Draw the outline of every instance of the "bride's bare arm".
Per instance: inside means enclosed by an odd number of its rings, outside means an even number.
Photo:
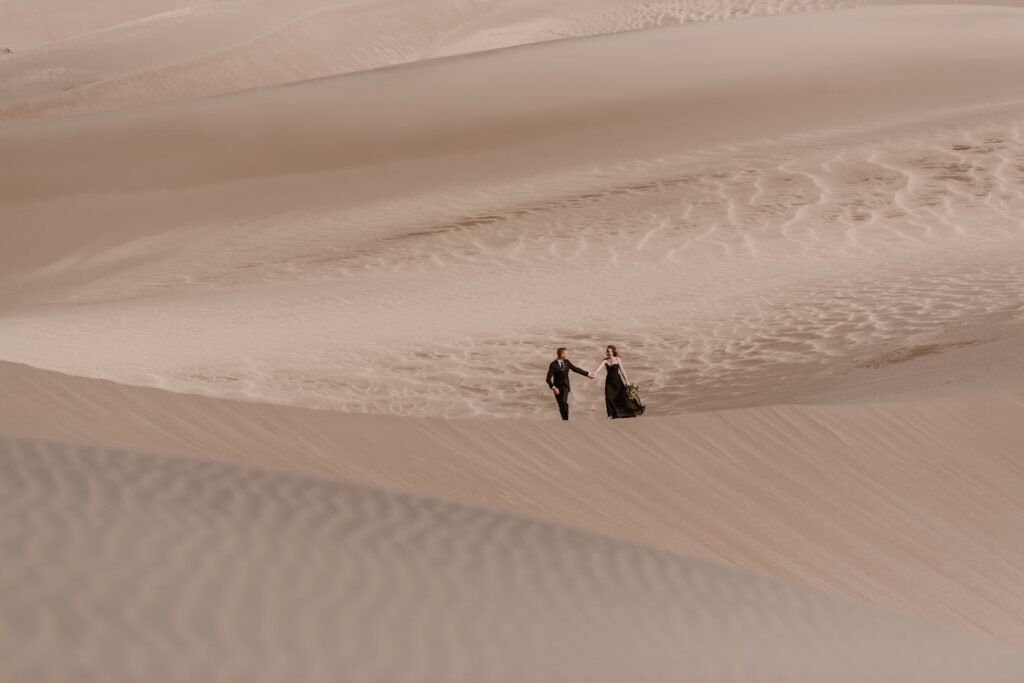
[[[602,360],[596,368],[592,371],[591,375],[596,375],[599,370],[605,365],[607,361],[603,358]]]

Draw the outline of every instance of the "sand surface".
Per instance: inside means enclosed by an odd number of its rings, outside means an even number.
[[[1022,308],[1021,185],[1024,174],[1023,100],[1024,16],[1014,8],[917,6],[864,8],[700,24],[553,42],[140,109],[55,121],[11,122],[0,129],[0,215],[9,247],[0,254],[7,314],[0,323],[3,358],[58,370],[178,390],[359,412],[449,416],[538,416],[551,412],[537,386],[551,348],[569,344],[576,359],[591,368],[608,342],[628,348],[633,375],[646,383],[654,414],[795,401],[854,368],[911,348],[975,342],[971,330],[980,325],[1017,329]],[[600,415],[600,391],[577,392],[580,410]],[[680,64],[713,64],[700,71]]]
[[[97,11],[85,12],[68,0],[8,0],[0,6],[0,45],[13,51],[0,66],[0,119],[47,117],[174,100],[414,62],[430,58],[575,37],[748,16],[760,16],[858,4],[841,0],[757,1],[734,5],[705,0],[553,0],[446,0],[426,3],[409,0],[294,0],[286,4],[257,0],[196,4],[188,0],[150,0],[136,3],[109,2]]]
[[[1017,3],[659,0],[228,0],[114,0],[86,8],[68,0],[0,0],[0,557],[0,678],[17,681],[180,679],[184,680],[368,680],[1019,681],[1024,675],[1024,535],[1019,498],[1024,467],[1024,9]],[[558,345],[588,370],[614,342],[650,408],[641,421],[604,421],[602,381],[574,380],[571,423],[561,424],[542,375]]]
[[[0,622],[0,673],[5,681],[130,680],[335,681],[447,681],[678,680],[725,681],[1015,681],[1024,666],[1024,654],[995,641],[908,622],[878,610],[713,565],[508,516],[367,489],[190,460],[2,439],[0,443],[0,528],[7,548],[18,548],[18,561],[0,564],[0,590],[6,619]]]
[[[185,395],[79,378],[4,363],[2,370],[0,433],[36,441],[47,439],[111,448],[176,453],[432,497],[572,527],[624,541],[638,542],[827,591],[916,617],[1024,644],[1024,567],[1019,490],[1024,473],[1018,459],[1024,434],[1024,392],[1011,390],[979,394],[968,389],[951,396],[850,405],[756,408],[644,420],[633,423],[534,421],[413,419],[355,415]]]

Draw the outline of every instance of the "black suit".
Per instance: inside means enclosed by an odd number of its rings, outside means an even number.
[[[555,397],[563,421],[569,419],[569,412],[568,395],[571,389],[569,375],[570,371],[589,377],[589,373],[579,368],[567,359],[555,359],[549,366],[546,381],[550,389],[558,388],[559,392]]]

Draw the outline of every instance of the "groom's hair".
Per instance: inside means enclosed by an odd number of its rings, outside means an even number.
[[[556,355],[559,359],[567,349],[566,347],[559,347],[556,352]]]

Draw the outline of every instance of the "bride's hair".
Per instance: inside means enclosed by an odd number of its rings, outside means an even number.
[[[612,345],[607,345],[606,350],[610,349],[611,350],[614,357],[618,357],[619,355],[616,346]]]

